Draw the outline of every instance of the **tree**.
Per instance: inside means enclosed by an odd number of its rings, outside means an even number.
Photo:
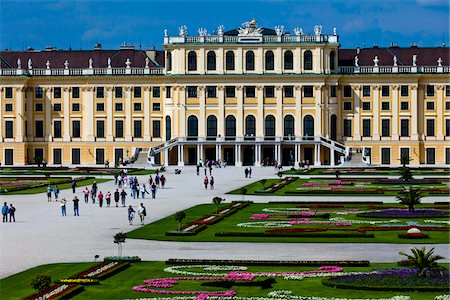
[[[36,290],[40,292],[41,292],[50,287],[51,283],[51,276],[47,274],[39,274],[41,275],[37,275],[31,282],[31,286]]]
[[[225,199],[218,197],[214,197],[212,201],[214,205],[215,203],[216,207],[216,213],[218,213],[219,207],[221,203],[225,201]]]
[[[403,192],[399,192],[396,197],[398,202],[399,200],[400,204],[402,204],[407,205],[409,211],[414,211],[414,206],[418,204],[420,204],[420,200],[422,199],[423,195],[419,190],[416,190],[410,187],[409,189],[408,189]]]
[[[400,179],[404,181],[408,181],[414,178],[413,177],[411,170],[407,167],[403,167],[401,168],[400,169]]]
[[[444,259],[444,257],[437,255],[433,255],[434,249],[433,248],[427,252],[424,246],[420,249],[416,248],[411,249],[412,255],[402,252],[398,253],[401,255],[406,256],[411,263],[410,267],[417,270],[418,277],[426,277],[427,272],[442,272],[447,270],[436,262],[439,260]]]
[[[261,179],[260,181],[263,186],[263,189],[265,189],[265,185],[267,181],[267,179]]]
[[[127,234],[122,232],[120,232],[115,235],[114,236],[114,243],[118,244],[118,256],[121,257],[122,255],[122,243],[125,243],[125,240],[127,236]]]
[[[244,201],[245,199],[245,195],[246,195],[248,191],[246,187],[242,187],[240,190],[240,191],[243,196],[242,200]]]
[[[184,211],[180,211],[176,213],[175,218],[178,223],[178,231],[182,230],[181,229],[181,224],[182,220],[186,217],[186,215]]]
[[[412,159],[408,156],[404,155],[400,157],[399,160],[403,167],[404,169],[408,163],[409,165],[409,163]]]

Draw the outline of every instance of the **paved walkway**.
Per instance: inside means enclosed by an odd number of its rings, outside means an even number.
[[[59,202],[47,202],[46,194],[0,196],[0,202],[13,203],[16,208],[16,223],[2,223],[0,233],[0,279],[41,264],[65,262],[93,261],[95,255],[105,256],[117,254],[117,246],[113,242],[113,235],[120,231],[128,231],[140,225],[128,226],[126,208],[120,207],[101,208],[97,205],[83,203],[82,188],[78,188],[76,194],[80,200],[80,217],[73,217],[72,201],[73,195],[71,190],[63,190],[60,195],[68,200],[68,217],[61,217]],[[366,259],[379,262],[400,260],[399,251],[407,251],[412,245],[372,244],[314,244],[208,243],[190,243],[135,240],[128,239],[124,245],[123,255],[137,255],[146,260],[164,260],[169,258],[258,259],[300,260]],[[224,193],[261,178],[273,177],[275,173],[273,167],[253,168],[253,179],[243,179],[243,168],[231,167],[213,170],[216,190],[207,190],[203,188],[203,176],[196,176],[194,167],[183,167],[181,175],[175,175],[172,171],[176,168],[171,166],[165,174],[168,180],[166,189],[157,191],[157,199],[133,200],[127,198],[127,206],[131,204],[136,207],[142,202],[147,207],[148,215],[146,223],[152,222],[179,211],[198,204],[210,203],[214,196],[226,197],[226,202],[243,199],[238,195],[224,195]],[[336,201],[349,200],[394,201],[394,197],[309,197],[290,197],[246,196],[246,200],[251,200],[256,202],[298,200]],[[99,184],[99,192],[115,191],[114,181]],[[433,245],[438,253],[448,257],[449,245]],[[446,201],[441,197],[428,197],[423,202]],[[148,175],[138,177],[141,182],[146,182]]]

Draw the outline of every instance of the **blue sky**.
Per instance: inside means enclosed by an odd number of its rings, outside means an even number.
[[[449,45],[449,25],[450,8],[448,0],[375,0],[295,1],[274,0],[258,1],[160,1],[105,1],[101,0],[19,1],[10,1],[0,0],[0,49],[25,50],[29,45],[36,49],[43,49],[48,43],[57,48],[92,49],[95,43],[101,43],[104,49],[117,49],[124,41],[137,47],[162,49],[163,31],[167,27],[170,36],[178,34],[178,26],[186,24],[191,35],[197,35],[198,28],[205,27],[210,34],[221,24],[228,30],[238,27],[243,22],[256,18],[260,26],[271,28],[277,25],[282,25],[291,32],[294,27],[302,27],[305,33],[312,33],[314,24],[322,24],[324,33],[331,33],[336,26],[342,48],[362,47],[364,42],[367,47],[377,44],[381,47],[389,46],[392,42],[396,42],[401,46],[409,46],[414,42],[421,46],[439,46],[443,44]]]

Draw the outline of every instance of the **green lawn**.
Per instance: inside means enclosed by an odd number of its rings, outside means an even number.
[[[169,277],[179,277],[181,276],[163,271],[168,266],[163,262],[142,262],[138,263],[132,263],[130,267],[99,283],[101,285],[86,286],[84,291],[73,299],[129,299],[163,297],[159,295],[132,291],[133,286],[144,285],[142,281],[150,278]],[[338,289],[327,287],[321,284],[322,278],[305,278],[301,280],[286,280],[282,277],[276,277],[276,282],[271,289],[263,289],[255,287],[234,286],[230,289],[236,290],[238,296],[265,296],[270,292],[276,290],[287,290],[292,291],[294,295],[305,296],[329,297],[356,298],[384,298],[399,295],[411,296],[412,300],[432,299],[436,296],[444,294],[444,292],[406,292],[372,291]],[[39,266],[0,280],[0,298],[9,300],[22,299],[34,293],[29,283],[35,276],[44,273],[51,275],[54,281],[66,278],[90,267],[94,263],[64,263]],[[248,266],[246,271],[253,272],[282,272],[305,271],[316,269],[316,267],[282,266]],[[226,289],[215,287],[209,287],[201,286],[201,281],[182,281],[167,290],[183,290],[220,291]],[[396,267],[395,264],[375,263],[367,267],[344,267],[344,272],[358,272],[371,271],[375,268]],[[197,272],[203,272],[203,268],[190,268],[186,271]],[[261,280],[265,278],[257,276],[254,280]]]
[[[265,208],[295,208],[297,205],[302,206],[301,204],[287,204],[273,203],[265,204],[253,203],[248,206],[227,217],[213,225],[209,225],[205,230],[199,232],[195,235],[185,236],[166,236],[165,232],[177,230],[178,223],[173,215],[136,229],[128,233],[128,238],[156,240],[175,241],[216,242],[266,242],[329,243],[393,243],[404,244],[415,243],[419,244],[432,243],[446,243],[450,242],[448,230],[444,231],[425,231],[431,238],[416,240],[398,238],[398,234],[405,233],[405,230],[379,231],[367,231],[367,233],[374,233],[375,237],[371,238],[345,237],[346,238],[328,237],[304,237],[292,236],[288,237],[246,236],[215,236],[216,233],[227,232],[250,234],[256,233],[264,234],[266,228],[256,228],[236,227],[237,224],[241,223],[262,222],[258,220],[251,220],[250,217],[255,214],[263,214]],[[185,210],[186,217],[183,221],[183,225],[213,213],[217,210],[213,204],[203,204]],[[358,228],[361,226],[372,226],[369,224],[353,224],[352,226],[338,227],[333,227],[333,225],[311,225],[294,225],[289,228],[336,228],[336,233],[340,233],[339,229]],[[342,218],[349,220],[376,221],[374,222],[385,221],[388,225],[390,219],[382,219],[357,217],[355,213],[350,213],[346,215],[331,214],[331,218]],[[400,225],[407,226],[407,223],[414,221],[424,225],[423,219],[404,219],[394,225]],[[341,209],[348,209],[353,208],[363,210],[367,210],[367,205],[361,204],[350,204]],[[434,205],[424,204],[417,207],[424,208],[429,207]],[[389,207],[401,207],[401,206],[389,203]],[[448,206],[442,206],[442,208],[448,210]],[[310,220],[323,220],[319,218],[313,219]],[[222,204],[223,207],[227,204]]]
[[[84,167],[72,168],[64,167],[60,168],[56,167],[39,168],[35,167],[3,167],[1,173],[3,175],[44,175],[49,174],[53,176],[64,175],[82,176],[103,175],[112,175],[117,174],[124,169],[120,168],[113,168],[91,167]],[[136,168],[128,168],[128,174],[135,175],[144,175],[153,174],[157,171],[155,170]]]
[[[391,168],[387,167],[359,168],[337,168],[333,169],[327,168],[313,168],[306,170],[301,170],[296,166],[295,171],[287,170],[282,173],[289,175],[293,174],[300,175],[334,175],[336,170],[339,170],[342,175],[360,175],[383,176],[400,176],[398,167]],[[436,168],[424,167],[418,168],[410,167],[413,176],[427,176],[431,175],[444,176],[450,176],[450,168]]]

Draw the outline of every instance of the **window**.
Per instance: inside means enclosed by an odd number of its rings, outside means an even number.
[[[134,87],[133,88],[133,97],[136,98],[141,98],[142,93],[141,92],[142,90],[140,86],[136,86]]]
[[[152,106],[152,110],[155,111],[160,111],[161,109],[161,104],[159,103],[153,103]]]
[[[255,87],[253,86],[248,86],[246,87],[245,88],[245,96],[249,98],[255,97]]]
[[[55,120],[53,123],[54,126],[53,135],[54,138],[61,138],[62,136],[62,122],[59,120]]]
[[[288,98],[289,97],[294,97],[294,87],[292,86],[285,86],[284,89],[284,97]]]
[[[103,103],[97,103],[96,106],[96,111],[101,112],[105,111],[105,104]]]
[[[14,149],[5,149],[5,165],[13,165],[14,157]]]
[[[303,125],[304,129],[303,135],[306,136],[314,136],[314,118],[310,115],[306,115],[303,120]]]
[[[213,115],[211,115],[207,117],[207,122],[206,126],[207,130],[207,137],[212,138],[214,139],[217,135],[217,118]]]
[[[236,120],[234,116],[232,115],[228,115],[225,120],[225,135],[226,137],[230,137],[232,138],[236,136]]]
[[[14,111],[13,110],[13,104],[11,103],[6,103],[5,106],[5,111],[10,112]]]
[[[386,101],[383,101],[381,104],[381,110],[386,111],[390,110],[390,102]]]
[[[450,85],[446,85],[445,88],[445,95],[446,97],[450,97]]]
[[[158,120],[153,120],[152,124],[153,136],[155,138],[160,138],[161,136],[161,130],[160,121]]]
[[[214,86],[207,86],[206,89],[206,97],[209,98],[215,98],[217,97],[216,92],[216,87]]]
[[[409,95],[409,87],[406,85],[402,85],[400,89],[401,93],[401,97],[408,97]]]
[[[14,138],[14,130],[13,121],[8,121],[10,120],[6,121],[5,122],[5,138]]]
[[[80,121],[76,120],[77,121],[72,121],[72,137],[75,138],[80,138],[81,136],[81,134]]]
[[[189,98],[193,98],[197,97],[197,87],[195,86],[188,86],[187,89],[187,97]]]
[[[152,90],[153,98],[160,98],[160,87],[153,87]]]
[[[248,115],[245,119],[245,135],[250,137],[251,135],[252,137],[256,135],[256,120],[254,116],[252,115]]]
[[[226,54],[226,70],[234,70],[235,68],[235,62],[234,64],[235,59],[234,52],[232,51],[227,51]]]
[[[81,158],[81,153],[80,148],[73,148],[71,149],[72,155],[72,164],[77,165],[75,164],[80,164]]]
[[[381,163],[384,164],[390,164],[390,148],[381,148]]]
[[[382,91],[381,96],[384,97],[389,97],[390,95],[390,87],[388,86],[383,86],[381,87]]]
[[[292,70],[293,68],[293,55],[292,51],[289,50],[284,53],[284,69],[287,70]]]
[[[246,69],[247,71],[251,71],[255,70],[255,60],[253,51],[247,51],[246,54],[246,59],[245,63]]]
[[[266,86],[265,89],[265,97],[267,98],[271,98],[275,97],[275,88],[272,86]]]
[[[445,136],[450,136],[450,119],[445,119]]]
[[[445,110],[450,110],[450,101],[446,101],[445,104]]]
[[[369,86],[363,86],[363,97],[370,97],[371,89],[371,87]]]
[[[100,148],[96,148],[98,149],[95,149],[96,154],[95,156],[96,164],[99,165],[103,165],[105,162],[105,149]]]
[[[118,138],[123,138],[124,134],[123,136],[123,120],[116,120],[115,123],[115,137]]]
[[[435,92],[434,89],[434,85],[427,85],[426,88],[426,93],[427,97],[434,97]]]
[[[207,54],[207,70],[216,70],[216,55],[214,51],[209,51]]]
[[[313,70],[312,52],[309,50],[308,50],[304,52],[304,69],[307,70]]]
[[[336,97],[337,93],[337,87],[335,86],[330,86],[330,97]]]
[[[5,98],[9,99],[13,98],[13,88],[11,87],[6,87],[5,90]]]
[[[44,121],[40,120],[36,120],[38,121],[35,121],[35,137],[38,138],[43,138],[44,136]]]
[[[291,115],[286,115],[284,119],[284,136],[294,136],[294,117]]]
[[[121,87],[115,87],[115,98],[122,98],[123,96],[123,88]]]
[[[35,98],[39,99],[43,98],[43,88],[41,87],[36,87],[35,90]]]
[[[196,51],[190,51],[188,54],[188,71],[193,71],[197,70],[197,56],[195,52]]]
[[[363,119],[362,122],[362,128],[363,126],[362,135],[364,137],[370,137],[371,135],[371,120],[369,119]]]
[[[426,122],[426,135],[429,136],[435,136],[435,120],[433,119],[427,119]]]
[[[400,104],[400,109],[403,110],[409,110],[409,102],[405,101],[401,101]]]
[[[345,85],[343,89],[343,97],[346,98],[351,98],[352,96],[352,91],[351,86],[347,85]]]
[[[346,120],[343,120],[343,133],[344,137],[351,137],[352,135],[352,120],[348,119],[344,119]]]
[[[166,98],[171,98],[171,86],[166,86]]]
[[[426,148],[426,163],[429,164],[435,164],[435,148]]]
[[[104,120],[97,120],[96,125],[97,131],[97,135],[96,133],[97,138],[104,138],[105,136],[105,124]]]
[[[265,54],[265,69],[268,70],[274,70],[274,56],[273,52],[269,50]]]
[[[436,104],[432,101],[427,101],[426,104],[426,109],[429,110],[433,110],[435,109],[435,105],[433,104]]]
[[[382,119],[382,135],[380,136],[385,137],[389,137],[390,135],[390,119]]]
[[[72,103],[72,111],[76,111],[76,112],[80,111],[80,103]]]
[[[362,109],[365,111],[370,111],[371,109],[371,103],[366,101],[364,102],[362,102]]]
[[[409,135],[409,119],[401,119],[400,122],[400,136],[403,137],[408,137]]]
[[[411,149],[407,148],[400,148],[400,157],[398,158],[407,157],[409,158],[410,157],[409,150]]]
[[[141,103],[134,103],[133,106],[133,110],[136,111],[140,111],[142,110]]]
[[[123,111],[123,103],[115,103],[115,111],[119,112],[122,111]]]
[[[445,148],[445,164],[450,164],[450,148]]]
[[[80,98],[80,88],[78,87],[72,87],[72,98],[76,98],[76,99]]]
[[[62,149],[60,148],[53,148],[53,164],[61,164],[62,162]]]
[[[348,101],[345,101],[343,104],[343,110],[352,110],[352,102]]]
[[[99,98],[104,98],[104,87],[97,87],[96,90],[96,97]]]
[[[166,116],[165,121],[165,127],[166,137],[166,141],[170,140],[171,138],[171,118],[170,116]]]
[[[44,111],[44,107],[43,103],[35,103],[35,111]]]
[[[56,98],[61,98],[61,87],[55,87],[53,90],[53,97]]]
[[[142,121],[140,120],[134,120],[133,133],[133,137],[136,138],[141,138],[142,136]]]
[[[225,90],[225,94],[227,98],[234,98],[235,96],[235,87],[233,86],[226,86]]]
[[[304,86],[303,89],[303,97],[312,97],[314,96],[313,91],[313,86]]]
[[[188,117],[187,122],[188,137],[195,137],[195,139],[198,135],[198,119],[196,116],[192,115]]]
[[[330,70],[333,70],[331,71],[335,70],[335,53],[336,52],[332,51],[330,53]]]
[[[171,71],[172,69],[172,56],[170,51],[167,51],[166,57],[167,63],[167,71]]]
[[[274,137],[275,135],[275,117],[272,115],[268,115],[265,119],[265,131],[264,135],[267,137]]]

